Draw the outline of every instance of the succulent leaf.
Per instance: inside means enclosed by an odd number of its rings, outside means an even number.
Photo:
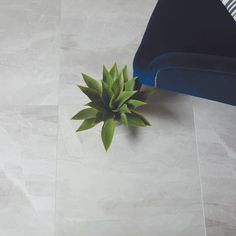
[[[133,110],[134,109],[135,109],[139,107],[148,104],[144,102],[139,100],[131,99],[129,100],[128,100],[127,104],[131,106]]]
[[[82,86],[78,86],[83,93],[92,101],[96,101],[100,99],[100,97],[98,93],[95,89],[93,89],[86,87]]]
[[[113,80],[112,76],[111,75],[105,66],[103,66],[103,82],[104,82],[110,87],[111,87],[114,81]]]
[[[128,108],[127,104],[123,104],[119,109],[119,112],[126,113],[131,113],[130,109]]]
[[[110,99],[111,99],[113,95],[112,90],[103,80],[102,83],[102,89],[103,89],[102,93],[102,97],[104,105],[108,108],[109,108]]]
[[[128,71],[127,65],[126,64],[122,70],[123,75],[124,79],[124,82],[127,82],[129,80]]]
[[[118,77],[113,84],[112,89],[112,90],[114,94],[114,98],[117,98],[123,89],[124,85],[124,80],[123,75],[121,72]]]
[[[128,126],[128,122],[127,115],[125,113],[121,113],[121,115],[120,119],[121,123],[123,123],[127,128]]]
[[[88,119],[95,118],[98,112],[96,109],[92,108],[88,108],[84,109],[79,112],[74,116],[70,119],[75,120],[83,120]]]
[[[116,103],[118,108],[120,107],[129,99],[138,92],[136,91],[124,91],[122,92],[121,92],[119,96],[116,100]]]
[[[136,78],[133,78],[129,80],[125,83],[125,91],[133,91],[134,89]]]
[[[102,93],[102,87],[100,83],[98,81],[87,75],[82,73],[83,78],[88,87],[97,91],[97,92],[100,96]]]
[[[79,128],[78,128],[76,132],[78,132],[90,129],[92,128],[99,123],[96,119],[97,118],[90,118],[92,119],[87,119],[83,121]]]
[[[103,121],[102,131],[101,133],[102,141],[106,150],[108,150],[111,144],[114,134],[117,121],[128,127],[145,127],[150,125],[146,118],[139,113],[135,111],[138,107],[145,105],[145,100],[153,91],[153,89],[148,89],[144,91],[136,91],[135,88],[136,77],[129,79],[127,66],[124,66],[120,73],[115,62],[110,71],[103,65],[103,77],[102,81],[98,81],[85,74],[82,75],[87,86],[78,86],[80,89],[91,101],[85,105],[89,108],[84,109],[71,118],[73,120],[83,120],[80,126],[77,130],[77,132],[93,128],[97,124]]]
[[[127,116],[128,124],[129,127],[145,127],[146,125],[142,119],[140,117],[133,113],[125,115]]]
[[[97,110],[101,112],[105,112],[106,110],[106,108],[102,102],[98,101],[92,101],[94,102],[90,102],[85,105],[88,106]]]
[[[147,119],[141,114],[135,111],[132,111],[133,115],[134,114],[142,120],[146,126],[151,126],[151,125]]]
[[[110,72],[111,77],[112,75],[113,80],[116,80],[117,79],[119,74],[117,64],[116,62],[111,69]]]
[[[115,125],[115,120],[111,118],[112,119],[109,119],[105,121],[103,126],[102,129],[102,133],[101,135],[104,146],[107,152],[107,150],[108,150],[110,146],[114,135],[116,124]]]

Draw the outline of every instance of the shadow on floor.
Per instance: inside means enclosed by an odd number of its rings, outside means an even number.
[[[147,101],[148,104],[139,110],[143,114],[147,116],[157,116],[161,118],[166,118],[175,120],[176,119],[176,115],[173,111],[172,106],[169,108],[171,104],[176,103],[180,98],[182,96],[176,93],[166,91],[158,89],[156,89],[152,96],[149,97]],[[139,128],[137,128],[131,127],[133,128],[129,128],[129,135],[133,138],[137,137],[137,136],[139,132]]]

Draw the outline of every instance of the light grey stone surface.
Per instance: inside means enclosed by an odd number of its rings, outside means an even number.
[[[26,236],[30,235],[41,236],[54,236],[55,195],[56,157],[57,125],[57,107],[45,107],[41,106],[37,107],[28,107],[13,107],[9,108],[3,107],[0,108],[0,210],[0,236]]]
[[[69,118],[82,106],[78,105],[68,106],[61,106],[59,112],[59,139],[57,183],[57,196],[56,200],[57,210],[57,235],[120,235],[164,235],[197,235],[204,235],[204,224],[196,147],[192,103],[190,98],[174,94],[168,94],[159,92],[152,99],[146,109],[146,113],[153,126],[145,129],[125,131],[122,127],[118,127],[111,150],[107,153],[103,150],[99,131],[101,127],[78,135],[74,133],[79,122],[72,123]]]
[[[110,66],[116,61],[120,66],[126,64],[131,67],[133,58],[141,39],[148,20],[157,1],[155,0],[131,0],[127,1],[121,0],[100,0],[96,1],[92,0],[69,0],[62,1],[61,24],[61,64],[59,90],[59,104],[77,104],[80,98],[75,84],[81,81],[81,72],[87,72],[97,78],[101,78],[101,69],[103,64]]]
[[[78,134],[74,132],[80,123],[69,120],[87,101],[86,97],[77,90],[76,83],[82,83],[80,72],[86,72],[97,78],[101,76],[101,64],[112,65],[116,60],[119,65],[127,64],[131,66],[134,54],[139,44],[149,17],[157,1],[153,0],[95,0],[0,0],[0,193],[0,236],[147,236],[234,236],[236,232],[236,140],[236,108],[231,106],[158,90],[150,100],[150,104],[143,110],[153,125],[149,129],[127,130],[121,126],[117,128],[114,141],[108,153],[104,151],[100,136],[101,125],[92,130]]]
[[[236,234],[236,122],[236,108],[232,106],[222,104],[198,99],[196,100],[194,105],[196,130],[201,174],[203,195],[207,234],[209,236],[222,236],[220,235],[233,236]]]
[[[38,0],[40,1],[26,0],[19,1],[17,0],[0,0],[0,71],[1,75],[0,80],[0,92],[1,96],[0,105],[56,105],[58,98],[57,93],[59,73],[59,50],[58,39],[59,33],[58,29],[59,25],[60,1],[56,0]]]

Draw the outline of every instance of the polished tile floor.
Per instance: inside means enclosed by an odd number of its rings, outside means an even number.
[[[76,83],[82,83],[80,73],[87,72],[96,77],[100,77],[102,64],[110,65],[116,61],[121,65],[131,63],[156,0],[37,0],[0,0],[0,177],[0,236],[176,236],[236,236],[236,107],[192,97],[158,90],[150,100],[148,105],[143,111],[152,123],[152,127],[133,131],[118,127],[111,150],[105,154],[100,139],[100,126],[79,135],[74,132],[79,124],[70,120],[71,116],[79,110],[87,100],[76,88]]]

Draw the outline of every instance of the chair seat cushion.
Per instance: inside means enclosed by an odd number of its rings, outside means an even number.
[[[209,99],[233,105],[236,105],[236,58],[208,55],[204,54],[184,53],[166,53],[154,59],[147,68],[143,69],[134,67],[134,75],[139,77],[140,82],[147,85],[173,91]]]

